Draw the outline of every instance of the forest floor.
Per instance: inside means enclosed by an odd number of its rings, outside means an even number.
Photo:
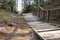
[[[25,20],[23,16],[19,16],[16,14],[9,12],[7,12],[3,10],[4,11],[0,11],[0,40],[30,40],[30,36],[32,33],[32,31],[29,27],[29,25],[27,25],[27,21]]]

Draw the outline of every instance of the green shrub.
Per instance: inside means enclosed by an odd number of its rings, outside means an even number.
[[[3,18],[5,16],[2,14],[0,14],[0,18]]]

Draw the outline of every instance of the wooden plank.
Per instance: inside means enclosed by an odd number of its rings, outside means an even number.
[[[45,9],[41,7],[39,7],[40,9],[44,11]]]
[[[59,34],[60,36],[60,30],[56,30],[58,31],[54,31],[44,32],[41,33],[41,32],[37,34],[39,35],[45,40],[50,40],[48,39],[53,40],[55,39],[60,40],[59,38],[60,38]]]
[[[44,9],[44,8],[40,6],[38,7],[44,11],[49,10],[59,10],[60,8],[60,7],[58,8],[46,9]]]

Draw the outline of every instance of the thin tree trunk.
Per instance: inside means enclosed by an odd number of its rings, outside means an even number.
[[[11,12],[13,12],[13,6],[11,6]]]

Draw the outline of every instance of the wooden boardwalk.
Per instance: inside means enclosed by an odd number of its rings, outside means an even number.
[[[54,26],[49,23],[44,23],[37,20],[40,20],[36,18],[38,17],[33,18],[35,17],[31,14],[29,14],[30,15],[32,16],[28,16],[28,14],[27,15],[26,13],[25,18],[28,22],[28,26],[29,24],[30,26],[36,34],[37,34],[44,40],[60,40],[60,35],[59,37],[60,33],[60,28],[58,26]],[[30,19],[30,20],[29,21],[29,19]],[[36,20],[33,20],[34,19]],[[40,40],[41,40],[41,39],[40,38]]]

